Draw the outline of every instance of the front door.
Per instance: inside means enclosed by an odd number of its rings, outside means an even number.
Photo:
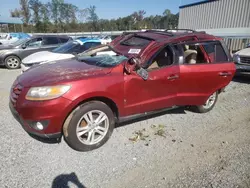
[[[144,80],[138,75],[134,72],[132,74],[124,76],[125,82],[124,88],[125,94],[125,100],[124,100],[126,115],[142,113],[157,110],[174,106],[176,102],[177,91],[179,80],[179,66],[175,62],[173,50],[170,46],[166,46],[165,48],[160,50],[149,62],[145,67],[148,72],[149,76],[147,80]]]
[[[40,37],[36,37],[38,38],[34,38],[26,42],[25,47],[24,49],[21,49],[21,53],[20,55],[21,59],[25,58],[25,57],[29,56],[29,55],[34,53],[40,51],[42,42],[42,38]]]
[[[182,65],[180,65],[180,81],[179,85],[177,105],[202,105],[212,93],[221,89],[229,84],[233,77],[235,72],[235,66],[228,54],[227,49],[219,42],[212,41],[214,42],[192,43],[183,44],[182,47],[184,51],[184,61]]]

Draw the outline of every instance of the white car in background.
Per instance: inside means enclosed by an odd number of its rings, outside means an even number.
[[[98,39],[89,38],[85,38],[83,39],[79,39],[71,41],[68,42],[58,47],[51,51],[43,51],[37,52],[28,56],[22,60],[21,67],[21,71],[22,73],[29,69],[31,67],[35,65],[43,64],[59,60],[67,59],[75,57],[75,54],[81,53],[87,50],[88,49],[102,44],[100,40]]]
[[[111,42],[112,40],[111,35],[101,35],[97,37],[102,41],[102,44],[107,44]]]
[[[25,33],[19,32],[21,33],[9,33],[4,36],[1,36],[0,41],[0,45],[8,45],[17,41],[18,40],[28,38],[32,37],[31,36]]]
[[[239,74],[250,74],[250,47],[247,47],[247,48],[240,50],[235,53],[234,52],[233,59],[234,60],[236,67],[236,73]]]

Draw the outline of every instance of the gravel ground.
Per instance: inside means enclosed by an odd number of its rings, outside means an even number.
[[[162,188],[171,187],[205,187],[209,188],[216,187],[230,188],[237,187],[250,187],[250,87],[250,78],[239,79],[230,83],[225,92],[220,95],[216,106],[211,112],[204,114],[198,114],[182,109],[172,111],[155,117],[116,128],[110,140],[101,148],[91,152],[83,153],[72,150],[63,140],[61,144],[45,144],[31,138],[21,127],[12,116],[8,108],[8,99],[10,86],[21,70],[11,71],[4,69],[0,69],[0,140],[1,144],[0,157],[0,187],[21,188],[74,187],[101,188],[139,188],[144,187],[153,188],[158,187]],[[129,140],[135,131],[144,130],[142,135],[149,135],[145,139],[134,142]],[[158,126],[160,131],[155,135]]]

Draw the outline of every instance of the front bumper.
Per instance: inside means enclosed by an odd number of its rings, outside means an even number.
[[[62,134],[61,132],[47,134],[45,133],[40,133],[35,131],[28,127],[28,126],[19,114],[15,109],[12,104],[13,103],[9,102],[9,107],[12,114],[16,120],[20,123],[23,128],[28,134],[42,138],[49,139],[57,139],[61,138]]]
[[[22,73],[29,69],[31,67],[25,66],[22,62],[21,65],[21,73]]]
[[[236,62],[235,66],[236,64],[236,72],[239,73],[250,72],[250,63],[249,65],[243,64],[237,64]]]

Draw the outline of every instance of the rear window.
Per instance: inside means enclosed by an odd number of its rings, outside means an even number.
[[[134,36],[120,43],[121,45],[132,46],[144,46],[148,45],[151,41],[151,40],[145,38]]]
[[[44,39],[43,44],[46,45],[51,45],[58,44],[59,43],[57,38],[55,37],[44,37]]]
[[[216,58],[216,62],[223,62],[228,61],[227,55],[226,54],[221,44],[216,44],[215,46]]]
[[[226,54],[221,44],[219,43],[206,43],[208,44],[204,44],[203,46],[206,52],[210,58],[212,62],[224,62],[228,61],[227,55]]]
[[[65,43],[68,42],[69,38],[60,38],[61,43]]]
[[[84,45],[84,46],[86,50],[99,45],[102,43],[99,42],[86,42]]]

